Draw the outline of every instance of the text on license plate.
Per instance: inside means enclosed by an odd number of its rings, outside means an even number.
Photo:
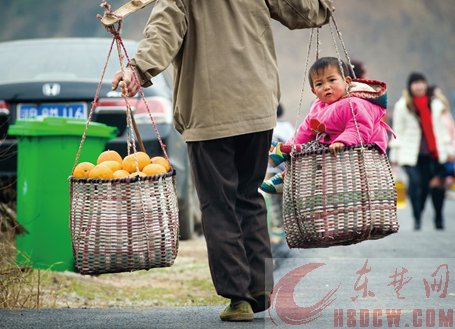
[[[85,103],[72,103],[62,104],[50,103],[46,104],[18,104],[17,119],[29,119],[41,117],[57,117],[80,118],[87,119],[87,107]]]

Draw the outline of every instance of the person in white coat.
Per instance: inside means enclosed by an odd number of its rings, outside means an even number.
[[[430,88],[424,75],[420,73],[411,73],[408,79],[407,89],[395,105],[393,117],[393,129],[398,137],[390,143],[390,154],[391,162],[402,166],[408,175],[408,193],[412,207],[416,231],[421,229],[421,218],[428,192],[431,196],[435,214],[434,223],[436,229],[444,229],[443,208],[445,196],[445,163],[453,160],[455,151],[453,145],[452,138],[444,122],[444,114],[448,109],[444,102],[434,94],[434,88]]]

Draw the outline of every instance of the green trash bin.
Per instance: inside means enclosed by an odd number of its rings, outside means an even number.
[[[26,229],[29,233],[18,236],[16,240],[17,254],[16,261],[19,266],[30,266],[34,268],[47,269],[55,271],[74,271],[74,265],[69,224],[69,212],[70,202],[68,178],[70,175],[86,124],[85,120],[49,117],[41,119],[17,121],[15,125],[10,127],[8,134],[18,136],[17,150],[18,154],[17,177],[17,219]],[[115,136],[115,128],[99,123],[90,123],[80,157],[79,162],[87,161],[95,163],[99,154],[104,150],[106,142]]]

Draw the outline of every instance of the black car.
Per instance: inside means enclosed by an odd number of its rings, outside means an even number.
[[[18,119],[52,116],[79,118],[87,118],[101,77],[112,39],[94,38],[56,38],[52,39],[36,39],[0,42],[0,89],[0,176],[16,176],[16,139],[8,134],[8,127]],[[172,124],[172,86],[168,74],[164,72],[153,79],[153,86],[143,90],[172,164],[177,172],[177,192],[179,201],[180,233],[182,239],[187,239],[192,236],[195,224],[200,223],[200,215],[197,198],[191,176],[185,143]],[[126,107],[119,91],[111,91],[111,82],[115,72],[120,68],[115,45],[101,89],[92,120],[117,127],[117,137],[107,143],[106,149],[115,150],[123,156],[127,154],[126,141],[127,136],[126,121]],[[143,102],[137,95],[129,100],[143,143],[149,155],[161,155],[162,151]],[[137,44],[130,40],[124,40],[128,53],[134,55]]]

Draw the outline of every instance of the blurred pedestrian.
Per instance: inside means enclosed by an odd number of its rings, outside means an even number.
[[[277,108],[277,123],[274,129],[273,134],[273,139],[279,142],[284,142],[289,139],[293,135],[294,131],[294,128],[290,122],[284,119],[283,118],[284,112],[284,108],[282,104],[280,103]]]
[[[277,122],[275,127],[273,131],[272,140],[278,143],[283,143],[290,139],[294,134],[294,128],[290,122],[286,120],[283,120],[284,108],[282,104],[280,103],[277,108]],[[270,162],[267,168],[266,178],[268,179],[276,174],[285,170],[285,162],[278,165],[271,166]]]
[[[431,88],[430,86],[430,93],[432,88],[434,96],[434,97],[438,98],[442,102],[444,106],[447,110],[443,112],[443,120],[446,127],[449,132],[450,137],[452,141],[452,144],[455,150],[455,124],[453,116],[450,108],[450,104],[448,100],[440,88],[436,86],[432,86]]]
[[[423,212],[428,193],[430,193],[434,209],[434,222],[435,228],[440,230],[444,229],[443,207],[445,196],[445,163],[453,160],[455,152],[450,134],[444,121],[445,113],[449,110],[442,99],[434,93],[434,88],[429,88],[426,77],[420,73],[411,73],[408,78],[407,87],[399,101],[395,105],[393,116],[393,128],[398,138],[391,141],[391,161],[403,167],[408,177],[408,195],[410,199],[415,223],[415,230],[420,230]]]
[[[446,127],[449,132],[449,135],[452,141],[453,148],[455,151],[455,122],[452,113],[450,109],[450,104],[448,100],[442,92],[442,90],[436,86],[433,86],[434,93],[435,97],[439,98],[443,103],[448,110],[443,112],[443,120]],[[450,192],[445,196],[453,199],[455,194],[455,158],[445,164],[446,170],[446,186],[448,191],[445,193]]]
[[[365,67],[363,62],[357,60],[353,60],[352,59],[351,64],[353,67],[352,69],[354,73],[356,78],[365,79],[367,75],[367,71]]]
[[[222,321],[253,321],[253,312],[263,311],[269,307],[269,298],[273,285],[272,260],[264,200],[257,190],[266,173],[268,151],[272,136],[272,130],[276,123],[276,110],[279,98],[279,80],[272,33],[271,18],[278,20],[290,29],[316,27],[327,23],[333,8],[331,0],[291,0],[243,1],[225,0],[221,1],[161,0],[156,3],[144,32],[145,38],[140,41],[138,50],[124,74],[117,72],[112,84],[114,89],[120,84],[123,93],[133,97],[138,89],[133,72],[138,75],[141,86],[149,86],[152,78],[165,69],[172,62],[174,66],[174,125],[186,141],[202,214],[202,223],[207,245],[210,270],[217,294],[230,299],[230,303],[220,315]]]
[[[264,197],[269,199],[268,208],[267,208],[270,220],[269,230],[272,247],[272,251],[277,250],[275,246],[285,243],[285,233],[283,224],[282,199],[281,195],[269,194],[264,193]],[[283,118],[285,110],[284,106],[280,103],[277,108],[277,124],[273,131],[272,140],[284,143],[294,135],[294,128],[291,123]],[[285,163],[276,166],[268,165],[265,179],[269,179],[276,174],[285,170]]]

